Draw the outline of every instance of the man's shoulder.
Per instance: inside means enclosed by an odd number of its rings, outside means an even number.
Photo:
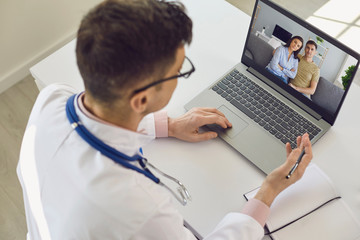
[[[58,84],[52,84],[42,89],[39,94],[32,109],[28,122],[28,126],[33,125],[37,125],[37,132],[44,133],[44,136],[48,136],[47,130],[55,126],[60,127],[60,123],[65,115],[61,114],[64,112],[65,113],[64,107],[68,98],[74,94],[75,90],[68,85]],[[50,132],[54,134],[54,131]],[[44,144],[46,141],[44,139]]]
[[[313,60],[310,64],[314,72],[316,72],[320,71],[320,69],[317,64],[316,64]]]
[[[62,83],[55,83],[47,86],[40,91],[39,96],[47,96],[51,95],[55,93],[60,94],[62,93],[67,94],[72,94],[76,93],[76,90],[72,87],[69,85]]]
[[[57,84],[52,84],[48,86],[47,86],[41,90],[37,98],[34,106],[33,111],[38,108],[42,108],[50,104],[50,105],[56,102],[59,102],[60,99],[61,103],[65,97],[66,99],[70,96],[76,93],[76,90],[70,86],[65,84],[55,83]]]
[[[316,63],[314,61],[310,62],[306,61],[305,57],[306,56],[302,55],[299,54],[300,61],[301,61],[305,68],[310,69],[313,71],[318,71],[320,70]]]

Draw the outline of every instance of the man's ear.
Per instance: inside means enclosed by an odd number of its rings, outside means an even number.
[[[140,92],[135,94],[135,95],[131,97],[130,101],[130,105],[134,112],[135,111],[137,113],[142,113],[146,111],[148,106],[149,99],[148,92],[147,90]]]

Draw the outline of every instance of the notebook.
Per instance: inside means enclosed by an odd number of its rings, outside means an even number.
[[[296,137],[308,132],[313,144],[321,138],[335,122],[343,102],[351,85],[352,80],[359,65],[359,54],[315,27],[269,0],[257,0],[254,9],[245,44],[240,62],[218,79],[184,106],[188,110],[194,107],[211,107],[216,108],[223,112],[233,125],[233,127],[225,131],[216,125],[207,126],[217,132],[219,136],[238,151],[262,171],[267,174],[284,162],[286,157],[285,150],[285,143],[289,142],[296,148]],[[270,72],[266,68],[273,56],[273,50],[282,45],[283,39],[287,39],[291,36],[298,35],[304,39],[304,47],[300,54],[304,54],[305,44],[309,39],[322,40],[318,45],[317,55],[313,57],[314,62],[320,69],[320,76],[315,93],[309,98],[291,87]],[[345,91],[336,84],[347,69],[353,66],[355,68],[348,86]]]
[[[318,239],[335,240],[344,239],[351,240],[360,239],[360,223],[343,199],[339,195],[333,184],[326,174],[314,163],[307,168],[302,179],[280,193],[271,206],[271,212],[266,223],[266,233],[273,232],[269,235],[275,240],[292,239],[292,240],[303,239]],[[243,195],[248,200],[254,197],[258,189],[256,189]]]

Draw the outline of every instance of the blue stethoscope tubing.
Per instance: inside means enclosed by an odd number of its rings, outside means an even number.
[[[160,179],[154,176],[151,172],[146,166],[146,162],[147,162],[146,158],[142,157],[141,155],[137,154],[131,157],[124,154],[118,151],[114,148],[106,144],[98,138],[91,133],[82,123],[79,119],[75,109],[75,100],[77,101],[78,96],[74,94],[67,100],[66,107],[66,114],[71,125],[76,131],[87,143],[100,152],[104,155],[126,168],[134,170],[144,175],[149,178],[153,181],[158,184],[160,183]],[[138,161],[140,165],[143,169],[141,169],[130,163]]]

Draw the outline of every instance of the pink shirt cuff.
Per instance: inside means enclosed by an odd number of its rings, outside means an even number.
[[[155,129],[156,138],[157,137],[168,137],[168,119],[167,112],[164,110],[162,110],[154,113]]]
[[[257,199],[251,198],[245,205],[242,211],[242,213],[252,217],[257,221],[259,222],[261,226],[265,226],[265,223],[270,213],[270,209],[266,204],[261,201]]]

